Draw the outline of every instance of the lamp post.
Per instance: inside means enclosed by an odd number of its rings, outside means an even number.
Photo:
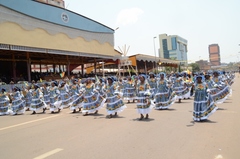
[[[155,67],[154,65],[155,69],[154,68],[155,72],[156,73],[157,73],[156,60],[156,52],[155,43],[155,39],[158,37],[153,37],[153,43],[154,47],[155,61]]]

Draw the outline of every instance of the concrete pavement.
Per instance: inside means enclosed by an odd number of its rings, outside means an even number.
[[[0,127],[0,158],[7,159],[30,159],[34,158],[39,159],[43,158],[54,159],[65,159],[74,158],[90,159],[103,158],[107,159],[111,158],[118,159],[178,159],[236,159],[240,158],[240,95],[240,76],[237,74],[235,82],[232,86],[233,94],[225,103],[218,105],[219,110],[211,116],[207,122],[193,122],[192,118],[193,100],[183,100],[181,104],[177,103],[171,106],[169,110],[160,110],[162,111],[152,110],[149,120],[138,121],[139,116],[136,111],[134,103],[126,104],[128,108],[117,117],[110,119],[106,118],[106,113],[105,109],[101,109],[97,115],[84,116],[80,113],[73,114],[69,109],[64,109],[60,114],[52,114],[48,111],[44,114],[29,115],[32,113],[27,111],[25,115],[9,116],[0,116]]]

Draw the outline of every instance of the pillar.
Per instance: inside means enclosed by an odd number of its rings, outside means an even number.
[[[27,54],[27,70],[28,82],[31,82],[31,61],[30,56],[28,51]]]
[[[15,84],[16,82],[16,65],[15,56],[13,52],[12,57],[12,62],[13,76],[13,80]]]

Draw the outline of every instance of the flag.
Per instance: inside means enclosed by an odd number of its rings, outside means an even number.
[[[95,75],[96,81],[97,82],[99,82],[99,80],[97,76],[98,75]]]
[[[42,84],[42,79],[40,77],[40,81]]]
[[[63,73],[60,73],[60,77],[63,78],[65,76],[65,72],[61,72]]]

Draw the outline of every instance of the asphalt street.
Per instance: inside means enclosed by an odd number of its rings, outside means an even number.
[[[233,94],[222,104],[216,105],[220,108],[205,122],[193,122],[192,118],[193,104],[193,99],[183,100],[182,103],[175,103],[167,110],[153,110],[150,114],[150,119],[139,121],[135,103],[126,104],[127,108],[118,116],[111,119],[107,118],[106,110],[102,108],[97,115],[92,115],[84,116],[79,112],[73,113],[68,109],[63,109],[60,113],[52,114],[48,111],[44,114],[40,113],[33,115],[28,110],[24,115],[8,116],[0,116],[0,159],[41,159],[45,158],[50,159],[112,159],[207,159],[240,159],[240,75],[236,74],[235,82],[232,86]]]

